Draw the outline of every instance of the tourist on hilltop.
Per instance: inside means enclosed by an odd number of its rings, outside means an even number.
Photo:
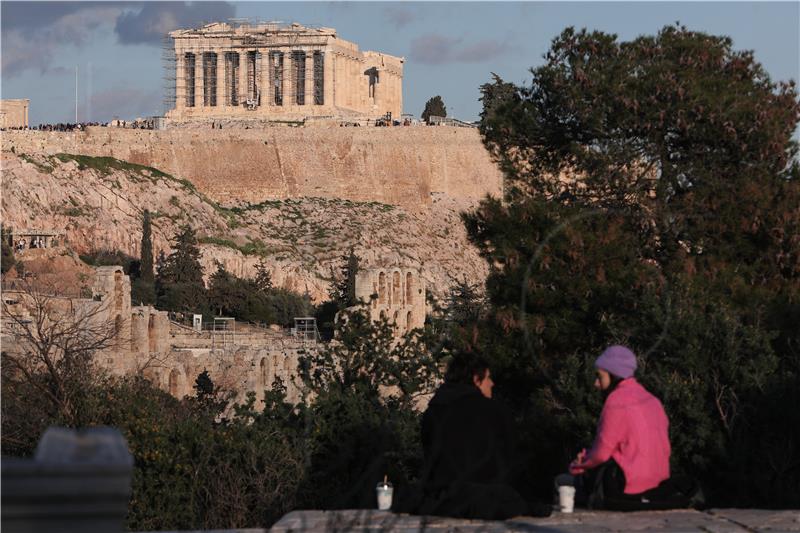
[[[478,519],[504,519],[521,515],[547,516],[552,507],[525,499],[515,487],[515,477],[519,472],[510,414],[498,401],[492,399],[493,382],[489,366],[481,356],[473,353],[460,353],[454,357],[447,369],[444,385],[439,386],[422,418],[422,438],[424,461],[418,485],[399,494],[393,511],[406,513]]]
[[[687,507],[689,500],[670,479],[670,456],[671,450],[668,433],[668,418],[660,401],[640,384],[634,376],[637,365],[636,357],[631,350],[623,346],[611,346],[605,350],[595,362],[597,374],[595,386],[606,397],[598,425],[598,430],[592,449],[581,451],[570,465],[570,473],[581,477],[580,482],[590,507],[625,511]]]

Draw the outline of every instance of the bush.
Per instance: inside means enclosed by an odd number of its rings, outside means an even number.
[[[388,322],[375,326],[361,313],[353,314],[342,331],[342,340],[306,357],[300,370],[308,393],[298,405],[287,404],[284,385],[278,380],[266,394],[263,406],[256,406],[254,392],[241,404],[229,404],[225,391],[216,390],[211,374],[203,372],[195,382],[196,396],[176,400],[141,377],[110,377],[92,373],[82,393],[80,426],[103,424],[120,428],[134,457],[133,491],[126,527],[135,530],[220,529],[269,526],[285,513],[296,508],[374,507],[374,485],[386,474],[400,486],[417,473],[421,459],[418,413],[412,408],[416,397],[431,388],[438,375],[437,362],[426,355],[418,335],[394,345]],[[40,394],[34,394],[24,381],[5,381],[8,368],[5,364],[2,392],[2,441],[4,454],[31,455],[43,429],[49,425],[66,423]],[[392,394],[383,393],[400,383],[404,385]]]

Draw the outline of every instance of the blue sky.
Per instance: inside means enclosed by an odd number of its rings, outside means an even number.
[[[161,34],[170,29],[195,26],[204,21],[246,17],[331,27],[343,38],[357,43],[361,48],[405,57],[404,112],[419,116],[428,97],[441,94],[450,115],[467,120],[476,119],[480,111],[479,86],[489,80],[492,72],[517,83],[529,80],[528,69],[540,64],[552,38],[568,25],[617,33],[622,41],[657,32],[663,26],[679,21],[690,29],[732,36],[735,49],[751,49],[774,80],[800,79],[800,2],[323,2],[1,2],[1,14],[2,98],[31,98],[30,123],[72,121],[74,114],[76,64],[78,68],[79,120],[105,121],[117,116],[126,119],[163,113],[162,92]]]

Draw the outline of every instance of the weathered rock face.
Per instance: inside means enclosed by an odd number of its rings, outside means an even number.
[[[158,131],[92,127],[83,132],[69,133],[32,131],[6,132],[3,137],[3,150],[15,149],[16,153],[40,154],[71,153],[111,157],[157,168],[180,179],[187,179],[209,198],[224,203],[238,201],[256,203],[271,199],[317,197],[381,202],[411,209],[431,205],[434,196],[443,195],[458,201],[475,202],[487,194],[498,195],[502,192],[502,175],[482,145],[477,129],[419,126],[386,128],[366,127],[279,127],[256,129],[174,130]]]
[[[110,159],[52,156],[40,151],[24,153],[18,145],[14,153],[3,151],[2,220],[7,228],[63,229],[69,247],[81,254],[99,250],[119,250],[138,257],[143,209],[153,212],[153,241],[155,253],[170,251],[169,241],[180,225],[190,224],[201,238],[205,273],[211,275],[216,260],[237,276],[251,277],[262,256],[269,264],[274,284],[310,294],[317,302],[326,298],[332,270],[340,268],[340,259],[352,247],[366,266],[401,266],[421,268],[428,291],[440,297],[456,277],[480,283],[488,273],[485,263],[468,243],[458,212],[473,204],[473,200],[437,194],[429,196],[429,205],[413,208],[344,199],[303,197],[250,204],[238,201],[224,207],[206,197],[190,183],[154,170]],[[218,179],[221,184],[233,179],[230,169]]]

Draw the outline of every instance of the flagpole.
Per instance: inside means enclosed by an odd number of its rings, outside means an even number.
[[[76,64],[75,73],[75,124],[79,123],[78,122],[78,67]]]

